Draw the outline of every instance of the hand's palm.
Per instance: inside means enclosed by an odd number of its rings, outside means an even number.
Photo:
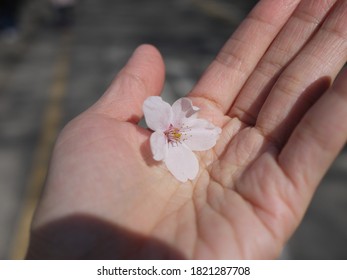
[[[278,193],[283,188],[292,188],[276,165],[275,155],[272,144],[267,142],[252,128],[240,128],[236,121],[225,117],[220,119],[228,130],[235,130],[235,135],[226,132],[222,133],[219,143],[214,150],[198,154],[200,161],[200,172],[196,180],[182,184],[171,175],[163,164],[153,161],[148,142],[148,131],[130,123],[125,123],[100,115],[86,114],[70,124],[63,133],[56,147],[55,153],[56,169],[65,176],[59,180],[54,172],[49,178],[60,185],[54,187],[54,199],[60,201],[60,207],[54,211],[67,209],[62,218],[82,219],[78,215],[88,215],[90,219],[99,219],[119,228],[141,235],[145,239],[133,249],[143,257],[148,257],[147,247],[156,239],[164,242],[186,257],[197,258],[250,257],[247,247],[251,246],[253,257],[255,247],[261,257],[264,250],[272,247],[274,257],[279,249],[276,228],[282,228],[282,223],[292,223],[291,211]],[[107,247],[114,242],[106,230],[95,242]],[[96,244],[90,242],[85,249],[92,255]],[[128,256],[128,249],[123,252],[113,252],[115,256]],[[63,186],[62,197],[56,197]],[[168,248],[157,254],[168,254]],[[245,236],[249,236],[243,244],[240,240]],[[70,230],[65,230],[64,236],[70,234]],[[172,252],[172,257],[177,257],[176,253]],[[70,180],[75,177],[78,183]],[[223,115],[215,112],[214,116]]]

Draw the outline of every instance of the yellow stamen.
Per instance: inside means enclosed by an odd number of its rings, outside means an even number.
[[[179,140],[182,135],[181,133],[175,131],[174,133],[173,131],[173,137],[177,140]]]

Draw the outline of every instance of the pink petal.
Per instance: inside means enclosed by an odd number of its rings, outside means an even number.
[[[173,125],[178,127],[179,126],[180,126],[183,119],[192,117],[193,115],[199,111],[198,107],[192,105],[192,101],[190,99],[186,98],[180,98],[172,105],[173,117]]]
[[[150,142],[151,150],[153,154],[153,158],[158,161],[160,161],[164,159],[166,157],[168,146],[166,138],[163,132],[159,131],[155,131],[157,132],[152,133],[150,138]]]
[[[191,150],[196,151],[203,151],[208,150],[215,146],[217,140],[221,132],[221,128],[215,126],[207,121],[203,119],[187,119],[184,123],[184,129],[186,130],[186,134],[184,136],[184,144],[188,146]]]
[[[144,102],[143,106],[143,110],[145,118],[146,123],[149,128],[155,131],[158,130],[164,131],[168,128],[172,121],[172,115],[173,115],[171,107],[168,103],[163,101],[161,97],[157,96],[149,96]]]
[[[199,169],[199,164],[197,159],[194,153],[187,147],[183,144],[176,144],[172,145],[170,144],[167,155],[165,159],[166,165],[170,172],[174,175],[176,179],[182,182],[186,182],[188,179],[193,180],[197,176]]]

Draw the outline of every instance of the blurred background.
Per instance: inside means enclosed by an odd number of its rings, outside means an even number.
[[[94,103],[104,91],[138,45],[142,43],[152,43],[162,52],[167,68],[167,77],[163,98],[171,102],[187,93],[227,39],[257,1],[253,0],[100,0],[0,0],[0,259],[19,259],[24,257],[28,239],[29,224],[44,182],[52,146],[58,133],[67,122]],[[306,215],[303,222],[286,247],[281,258],[286,259],[347,259],[347,150],[344,149],[322,182]]]

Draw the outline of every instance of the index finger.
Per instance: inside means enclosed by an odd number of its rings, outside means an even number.
[[[298,0],[261,0],[254,8],[226,43],[217,56],[207,69],[196,85],[189,94],[189,97],[200,98],[207,100],[225,113],[228,111],[239,92],[263,55],[293,12],[300,1]]]

